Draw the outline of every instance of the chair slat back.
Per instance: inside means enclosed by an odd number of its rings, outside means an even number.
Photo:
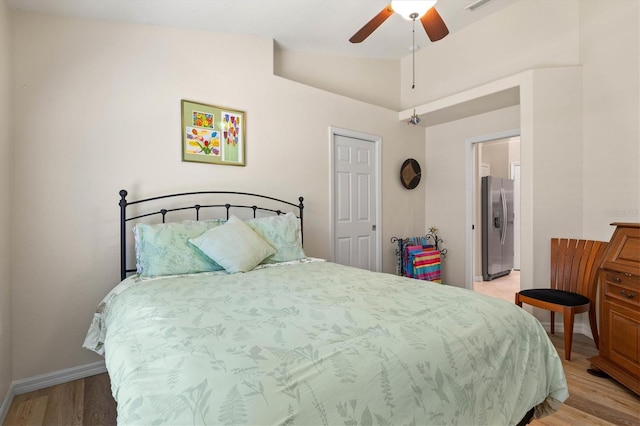
[[[551,238],[551,288],[580,294],[594,301],[597,286],[598,276],[598,269],[603,262],[606,249],[608,243],[601,241]]]

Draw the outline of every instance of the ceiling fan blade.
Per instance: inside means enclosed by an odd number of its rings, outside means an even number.
[[[435,7],[431,7],[420,19],[425,31],[432,42],[440,40],[449,34],[449,31],[446,25],[437,11]]]
[[[363,41],[370,35],[387,19],[394,13],[392,8],[390,4],[386,7],[367,23],[357,32],[348,40],[352,43],[359,43]]]

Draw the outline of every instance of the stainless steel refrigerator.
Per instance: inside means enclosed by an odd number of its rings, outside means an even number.
[[[481,181],[482,213],[482,274],[485,281],[509,274],[513,268],[514,250],[514,234],[513,230],[514,218],[513,199],[514,201],[513,189],[514,181],[510,179],[505,179],[492,176],[484,176]]]

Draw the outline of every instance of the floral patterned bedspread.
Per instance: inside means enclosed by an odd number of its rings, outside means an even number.
[[[118,408],[118,424],[163,424],[408,425],[458,424],[473,425],[515,425],[532,407],[538,406],[537,415],[549,414],[569,397],[561,361],[538,320],[515,305],[458,288],[342,266],[327,262],[301,262],[236,274],[213,273],[145,279],[130,277],[113,290],[98,308],[84,346],[104,354]]]

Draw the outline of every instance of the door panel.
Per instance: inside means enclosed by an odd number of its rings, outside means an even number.
[[[334,262],[370,270],[377,270],[376,259],[377,234],[376,227],[376,155],[375,144],[371,141],[334,134],[333,138],[334,166]]]
[[[351,237],[343,237],[337,238],[336,247],[337,255],[337,259],[341,260],[339,263],[346,265],[350,265],[351,263],[352,241]]]
[[[358,239],[358,261],[356,266],[362,269],[373,270],[374,265],[370,261],[374,258],[372,251],[371,238],[368,236],[359,236]]]
[[[368,174],[363,174],[359,173],[357,176],[358,185],[357,183],[357,195],[356,199],[357,207],[357,220],[360,222],[367,221],[371,221],[371,207],[370,194],[371,190],[370,177]]]
[[[341,223],[347,222],[351,222],[351,205],[350,201],[352,197],[351,194],[351,174],[347,172],[337,172],[337,189],[336,193],[339,198],[337,205],[337,211],[336,220]]]

